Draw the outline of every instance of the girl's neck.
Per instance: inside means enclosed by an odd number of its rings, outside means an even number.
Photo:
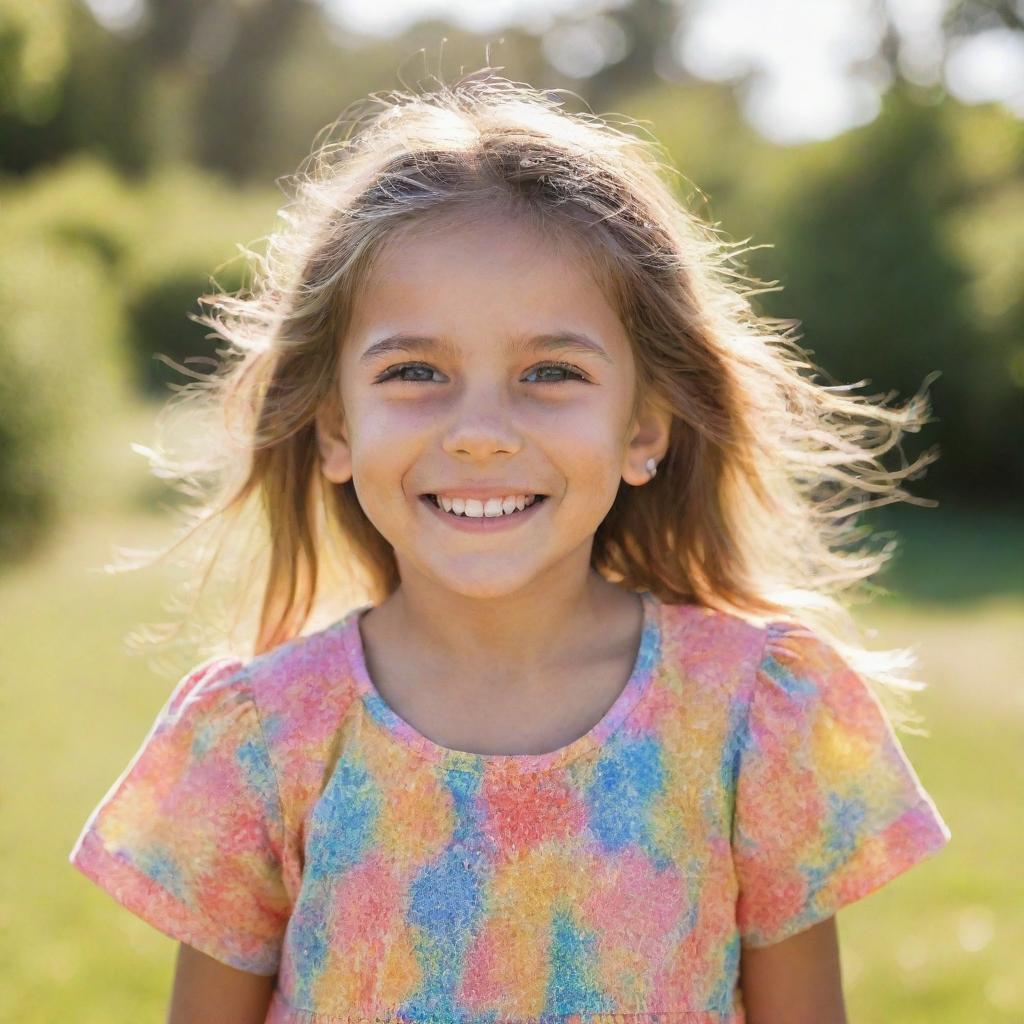
[[[629,643],[644,615],[639,597],[591,572],[578,587],[560,586],[515,603],[496,603],[437,593],[435,587],[428,592],[404,585],[361,618],[365,642],[379,650],[386,647],[428,670],[433,678],[443,677],[459,690],[471,689],[475,695],[482,688],[506,692],[509,685],[526,690],[550,686],[551,677],[614,660]]]

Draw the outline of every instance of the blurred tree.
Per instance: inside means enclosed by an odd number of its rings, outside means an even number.
[[[147,0],[143,31],[136,38],[135,45],[145,56],[147,62],[152,69],[186,66],[197,45],[197,38],[202,28],[228,6],[236,6],[233,0],[215,0],[211,3],[206,0]]]
[[[682,26],[696,9],[696,0],[637,0],[597,13],[569,13],[554,25],[543,42],[518,28],[474,36],[438,19],[415,24],[391,40],[364,40],[342,30],[326,16],[321,0],[145,0],[139,22],[115,31],[102,27],[91,13],[90,0],[5,0],[0,7],[0,58],[6,73],[0,77],[0,171],[20,173],[84,147],[103,153],[128,173],[140,173],[167,159],[193,161],[239,180],[281,172],[301,155],[292,144],[275,150],[276,139],[292,135],[290,122],[272,116],[297,109],[284,67],[306,79],[324,77],[327,114],[318,123],[328,123],[349,101],[381,87],[421,44],[435,49],[445,36],[456,47],[470,50],[468,67],[480,67],[487,46],[501,47],[496,60],[511,76],[545,87],[564,87],[578,93],[592,109],[611,110],[621,96],[664,81],[687,81],[688,75],[677,63],[674,43]],[[1005,0],[953,0],[941,25],[948,40],[1000,26],[1021,29],[1020,4]],[[876,0],[889,29],[881,38],[879,54],[898,79],[904,72],[899,59],[900,44],[887,2]]]
[[[402,37],[389,41],[384,62],[394,87],[435,89],[442,81],[447,84],[467,73],[473,73],[488,64],[510,79],[526,82],[541,90],[568,85],[570,80],[545,59],[538,36],[519,28],[507,27],[498,32],[481,35],[453,26],[439,19],[428,19],[410,26]]]
[[[860,394],[877,394],[894,390],[902,401],[918,390],[927,374],[938,369],[943,376],[930,388],[937,422],[927,426],[924,444],[940,443],[943,455],[914,493],[1013,494],[1023,481],[1019,461],[1009,467],[998,439],[1022,419],[1013,411],[1020,398],[1020,390],[993,379],[993,340],[979,325],[969,288],[972,270],[946,227],[948,209],[957,190],[958,168],[943,127],[943,109],[917,103],[899,86],[888,94],[883,115],[870,125],[822,145],[832,158],[824,163],[819,152],[803,164],[794,159],[791,195],[777,211],[773,273],[783,281],[784,293],[770,295],[763,304],[771,315],[794,316],[802,322],[801,344],[813,352],[815,361],[840,384],[868,379]],[[1003,426],[991,431],[993,419]]]
[[[947,31],[959,35],[971,34],[978,31],[1000,26],[1024,31],[1024,6],[1017,0],[953,0],[948,5],[943,21]]]
[[[251,0],[245,4],[234,1],[203,5],[203,14],[194,31],[191,53],[203,66],[203,80],[195,95],[194,119],[197,130],[197,154],[200,164],[239,180],[251,177],[262,132],[272,133],[274,128],[267,117],[273,71],[291,47],[296,31],[308,7],[306,0]],[[179,0],[160,0],[160,4],[176,9]],[[323,19],[322,11],[316,7],[318,19]]]
[[[978,34],[1001,28],[1024,33],[1024,7],[1019,0],[944,0],[939,12],[934,52],[930,37],[924,67],[919,66],[920,53],[911,61],[912,71],[903,64],[907,49],[914,50],[921,39],[907,40],[898,25],[899,21],[890,0],[877,0],[877,10],[884,23],[877,54],[868,55],[862,63],[869,67],[877,58],[882,61],[891,80],[910,84],[926,94],[932,93],[938,101],[944,94],[942,82],[944,66],[951,50],[957,42]],[[923,26],[927,24],[928,7],[918,7],[916,14]],[[926,78],[934,78],[934,86],[922,87],[918,80],[922,74]],[[912,5],[903,10],[904,17],[915,15]],[[928,29],[921,27],[916,32],[929,36]]]
[[[41,124],[52,115],[58,103],[61,83],[68,59],[68,10],[70,0],[5,0],[0,9],[0,79],[0,114],[19,118],[31,124]]]
[[[658,80],[658,75],[678,81],[684,75],[673,54],[673,43],[681,15],[686,5],[685,0],[634,0],[629,5],[608,12],[605,16],[610,18],[621,28],[626,40],[626,53],[621,59],[604,65],[587,82],[587,94],[595,110],[607,107],[620,95],[645,88]]]
[[[4,0],[7,9],[0,8],[0,46],[5,74],[0,77],[0,172],[24,174],[81,150],[101,153],[126,173],[136,174],[149,166],[144,127],[150,68],[137,39],[123,37],[100,26],[84,4],[73,0]],[[44,61],[47,72],[44,78],[24,70],[34,65],[32,55],[40,48],[34,40],[41,35],[50,41],[49,48],[58,51],[61,59]],[[16,13],[22,9],[32,10],[32,17],[19,20]]]
[[[66,514],[75,509],[88,485],[81,468],[92,464],[89,445],[111,409],[124,403],[126,378],[123,354],[109,339],[121,336],[123,315],[102,261],[92,254],[47,239],[7,232],[0,242],[0,357],[4,367],[0,384],[0,563],[22,561],[34,552]]]
[[[984,343],[972,355],[970,371],[957,385],[968,392],[967,402],[972,407],[976,446],[970,456],[989,468],[986,475],[1000,478],[1002,491],[1019,502],[1024,496],[1024,453],[1007,439],[1024,437],[1024,125],[999,103],[965,106],[951,103],[944,106],[942,124],[956,167],[956,187],[946,218],[949,237],[970,268],[969,290],[972,320]]]
[[[651,132],[666,152],[662,157],[673,164],[678,192],[702,216],[712,222],[720,219],[735,232],[750,219],[739,207],[742,196],[756,190],[758,194],[755,204],[766,206],[761,190],[769,179],[781,176],[788,183],[785,167],[787,151],[768,145],[744,119],[733,91],[699,80],[691,84],[655,82],[638,91],[619,98],[617,106],[642,125],[633,132],[646,139]]]
[[[68,0],[7,0],[0,8],[0,139],[3,143],[0,153],[0,169],[18,171],[56,155],[62,148],[54,133],[46,128],[60,106],[68,58]]]
[[[358,113],[369,94],[436,88],[440,82],[450,83],[462,74],[489,64],[508,76],[545,88],[566,84],[567,79],[550,68],[540,50],[539,41],[529,33],[512,27],[492,36],[481,36],[439,21],[421,21],[409,27],[400,37],[378,39],[355,36],[335,27],[325,33],[324,21],[310,13],[299,22],[293,45],[273,71],[265,116],[276,128],[262,135],[263,146],[253,158],[263,180],[292,172],[310,150],[315,137],[318,143],[347,131],[347,122]]]

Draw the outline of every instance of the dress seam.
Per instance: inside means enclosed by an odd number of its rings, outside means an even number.
[[[758,680],[768,653],[769,643],[780,629],[779,623],[774,621],[765,625],[758,653],[752,660],[753,667],[747,687],[747,693],[743,711],[743,716],[738,735],[735,740],[735,751],[732,764],[730,793],[735,794],[738,786],[740,763],[744,749],[749,741],[752,707],[758,686]],[[729,824],[729,833],[734,842],[736,813],[735,799],[733,798]]]
[[[283,798],[280,783],[262,717],[255,691],[247,672],[243,681],[246,693],[253,709],[256,720],[264,755],[272,777],[278,810],[282,826],[282,843],[281,858],[283,863],[284,851],[289,835],[294,835],[296,831],[289,823]]]
[[[284,800],[271,746],[267,738],[262,715],[254,690],[247,677],[246,684],[257,721],[260,737],[273,782],[283,832],[282,841],[282,864],[284,859],[285,849],[289,838],[300,834],[299,828],[290,822],[286,804]]]

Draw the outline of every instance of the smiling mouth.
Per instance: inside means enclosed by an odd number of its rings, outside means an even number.
[[[420,499],[428,501],[441,511],[458,518],[471,519],[489,519],[504,518],[525,512],[547,499],[548,495],[537,494],[532,501],[521,510],[516,510],[510,513],[502,513],[496,516],[468,516],[463,513],[458,513],[444,509],[435,494],[423,494]]]

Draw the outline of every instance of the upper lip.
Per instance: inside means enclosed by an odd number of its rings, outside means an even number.
[[[544,496],[540,493],[527,488],[508,486],[499,488],[482,486],[464,485],[459,487],[445,488],[432,492],[424,492],[436,496],[472,498],[480,500],[519,495],[525,495]]]

